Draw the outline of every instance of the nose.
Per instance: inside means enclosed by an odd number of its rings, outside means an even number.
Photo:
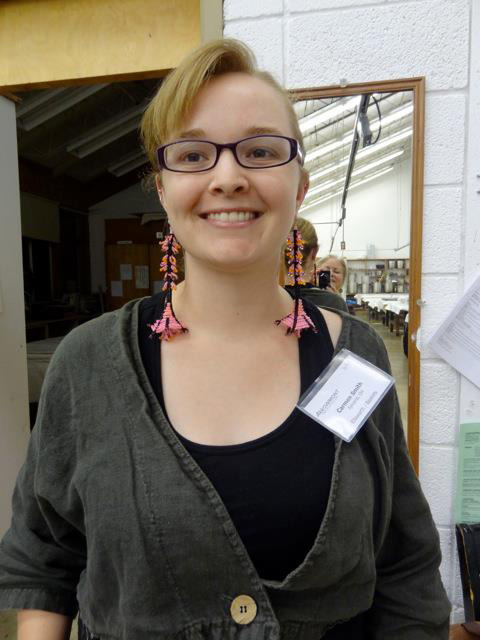
[[[238,164],[231,149],[222,149],[216,165],[212,170],[209,190],[213,193],[231,195],[247,191],[249,187],[249,183],[245,169]]]

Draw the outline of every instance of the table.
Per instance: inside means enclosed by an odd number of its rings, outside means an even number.
[[[408,314],[409,306],[409,294],[381,293],[367,293],[369,294],[360,293],[355,295],[355,298],[360,305],[367,307],[369,318],[378,318],[379,313],[384,315],[382,320],[386,326],[389,326],[391,333],[395,329],[396,336],[400,335],[400,326],[403,322],[406,314]]]

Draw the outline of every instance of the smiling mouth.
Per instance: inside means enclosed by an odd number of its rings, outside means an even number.
[[[263,215],[259,212],[240,210],[236,211],[205,213],[199,215],[202,219],[229,223],[234,223],[247,222],[255,219]]]

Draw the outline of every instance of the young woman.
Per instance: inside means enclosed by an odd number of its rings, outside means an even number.
[[[334,639],[447,640],[449,607],[439,575],[439,537],[407,454],[395,392],[390,391],[350,444],[340,440],[295,408],[299,398],[343,346],[388,371],[387,353],[375,332],[356,319],[294,300],[277,282],[282,250],[308,186],[301,135],[287,96],[270,75],[257,71],[250,51],[238,41],[220,40],[195,50],[166,80],[146,112],[142,132],[155,171],[159,197],[167,213],[173,234],[166,239],[166,283],[174,280],[175,252],[180,242],[185,256],[185,280],[173,291],[132,302],[71,332],[56,351],[46,379],[26,462],[20,473],[13,501],[13,522],[0,547],[0,607],[19,609],[19,640],[63,640],[79,605],[82,637],[106,640],[227,640]],[[296,241],[293,233],[292,260],[297,270]]]

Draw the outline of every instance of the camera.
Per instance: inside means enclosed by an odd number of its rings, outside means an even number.
[[[330,286],[330,282],[331,280],[330,275],[331,275],[329,270],[320,270],[317,274],[317,287],[321,289],[325,289]]]

